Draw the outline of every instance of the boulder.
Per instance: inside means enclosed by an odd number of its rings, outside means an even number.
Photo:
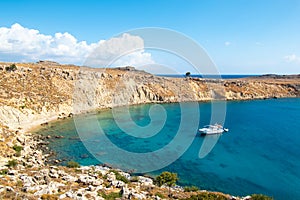
[[[113,172],[109,172],[111,173],[107,174],[107,180],[111,182],[116,180],[116,176]]]
[[[120,188],[126,185],[125,184],[123,181],[117,180],[115,180],[111,182],[111,185],[115,187]]]
[[[152,186],[153,184],[153,180],[150,178],[145,177],[141,176],[139,176],[139,183],[140,181],[141,185],[148,186]]]
[[[13,176],[18,174],[18,171],[16,170],[10,170],[6,173],[9,175]]]
[[[62,180],[69,182],[74,182],[78,181],[78,178],[71,175],[64,175],[62,178]]]

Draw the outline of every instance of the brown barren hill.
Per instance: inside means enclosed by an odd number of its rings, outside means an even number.
[[[55,62],[47,61],[40,61],[37,63],[16,63],[16,68],[12,71],[7,69],[14,63],[0,63],[0,123],[15,129],[19,128],[25,130],[36,124],[36,125],[72,113],[78,113],[90,110],[130,104],[155,103],[172,102],[195,101],[208,101],[216,99],[231,100],[242,100],[272,98],[293,97],[300,97],[300,79],[299,75],[280,76],[278,75],[267,75],[255,77],[238,79],[227,79],[223,80],[219,79],[181,78],[159,77],[143,71],[136,70],[132,67],[128,67],[113,69],[98,69],[68,65],[61,65]]]

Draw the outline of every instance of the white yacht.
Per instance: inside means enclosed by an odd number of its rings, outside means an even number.
[[[199,130],[200,133],[204,135],[219,134],[224,133],[222,132],[227,132],[230,130],[226,128],[225,128],[222,126],[218,124],[214,124],[216,125],[207,125],[200,129]]]

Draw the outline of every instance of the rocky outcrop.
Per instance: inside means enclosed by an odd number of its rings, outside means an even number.
[[[170,188],[164,185],[160,187],[156,186],[151,178],[140,176],[132,176],[128,173],[118,170],[109,168],[105,166],[87,166],[74,169],[61,166],[55,166],[21,167],[17,167],[4,170],[0,170],[0,199],[79,199],[92,199],[96,200],[109,199],[164,199],[187,199],[194,195],[200,195],[207,196],[207,194],[212,195],[221,199],[234,199],[238,200],[251,199],[249,196],[242,198],[229,195],[217,192],[209,192],[205,190],[201,190],[190,192],[185,191],[182,187],[176,185]]]

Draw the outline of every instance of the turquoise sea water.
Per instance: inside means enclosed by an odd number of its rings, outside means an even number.
[[[170,165],[160,170],[148,173],[153,176],[165,170],[178,173],[180,178],[179,185],[195,185],[202,189],[215,190],[240,196],[255,193],[262,193],[272,196],[276,199],[300,199],[300,109],[300,97],[292,99],[279,99],[244,101],[235,101],[227,102],[227,110],[225,124],[231,131],[222,135],[210,153],[201,160],[198,156],[200,147],[205,138],[198,135],[196,130],[187,132],[186,137],[192,139],[192,143],[184,154]],[[115,122],[111,110],[104,110],[96,114],[83,115],[78,118],[85,119],[96,118],[110,140],[120,148],[131,152],[142,153],[158,150],[169,144],[175,138],[180,122],[181,115],[180,110],[180,104],[160,104],[165,108],[167,119],[161,130],[155,135],[149,138],[135,138],[124,133]],[[37,131],[41,135],[64,135],[63,139],[50,139],[50,148],[57,152],[55,159],[74,160],[83,165],[97,164],[101,163],[89,153],[77,134],[73,118],[51,123]],[[147,105],[130,106],[130,114],[135,123],[141,126],[150,124],[149,109],[153,105]],[[199,103],[200,113],[200,121],[198,126],[201,127],[209,122],[211,114],[211,103]],[[85,130],[90,133],[83,139],[89,147],[103,139],[103,135],[98,135],[92,131],[96,130],[93,123]],[[104,155],[109,146],[97,146],[94,151]],[[160,122],[155,120],[150,123],[155,126],[161,126]],[[122,107],[119,116],[122,120]],[[188,108],[190,103],[184,103]],[[168,159],[167,155],[161,159]],[[123,120],[125,124],[130,122]]]

